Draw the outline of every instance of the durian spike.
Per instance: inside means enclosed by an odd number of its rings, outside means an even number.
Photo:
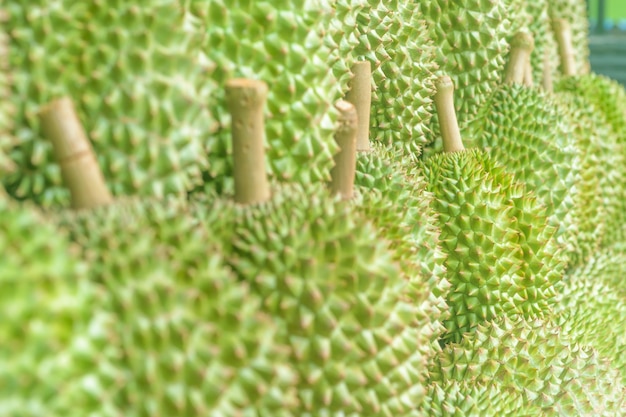
[[[43,135],[52,143],[56,160],[60,166],[63,180],[71,194],[71,204],[74,209],[86,209],[111,203],[113,199],[107,187],[101,170],[98,165],[94,152],[76,112],[74,105],[71,99],[67,97],[63,97],[47,104],[40,110],[39,115]]]
[[[270,198],[270,189],[266,171],[264,141],[264,109],[268,93],[268,85],[261,81],[246,79],[231,79],[226,84],[226,101],[231,115],[233,156],[235,191],[235,202],[242,204],[253,204],[263,202]]]
[[[350,85],[350,89],[346,96],[346,100],[354,105],[356,109],[358,118],[358,126],[356,147],[357,151],[370,151],[369,131],[371,104],[371,92],[372,94],[371,80],[372,76],[371,71],[371,63],[368,61],[361,61],[356,63],[352,66],[351,71],[354,75]]]
[[[558,46],[561,64],[561,69],[564,76],[572,76],[576,75],[576,70],[575,55],[572,40],[571,26],[567,20],[563,19],[554,19],[552,22],[553,29]]]
[[[436,91],[434,99],[440,127],[441,134],[443,141],[443,147],[445,152],[450,152],[461,151],[465,149],[462,141],[454,104],[454,100],[453,96],[454,90],[454,84],[449,76],[442,76],[436,81],[435,85]]]
[[[552,69],[550,52],[547,47],[544,52],[543,62],[542,81],[542,86],[545,91],[552,92],[553,90],[553,86]]]
[[[530,56],[534,48],[534,40],[532,34],[522,31],[515,34],[511,42],[511,48],[504,83],[507,84],[524,84],[527,72],[530,65]]]
[[[349,102],[341,100],[334,105],[339,112],[338,125],[335,138],[340,150],[334,157],[335,165],[331,171],[331,191],[333,195],[340,194],[344,200],[353,198],[354,183],[356,170],[356,144],[358,128],[358,117],[356,107]]]

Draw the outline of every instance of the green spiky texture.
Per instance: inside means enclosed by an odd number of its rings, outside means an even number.
[[[424,414],[433,417],[467,417],[530,416],[541,415],[541,410],[533,405],[525,402],[521,393],[512,388],[502,387],[496,384],[478,384],[474,381],[463,381],[449,380],[444,383],[434,383],[429,385],[424,407]]]
[[[550,67],[550,73],[553,79],[557,79],[559,60],[559,54],[556,40],[552,28],[552,24],[549,13],[549,0],[523,0],[525,11],[530,17],[528,28],[534,39],[534,48],[531,57],[531,64],[533,71],[533,80],[536,85],[540,85],[544,76],[544,60],[547,54]]]
[[[80,350],[75,352],[73,361],[85,371],[67,392],[59,406],[60,415],[267,415],[288,416],[296,403],[293,387],[295,381],[287,363],[288,352],[275,343],[277,329],[268,315],[261,312],[260,299],[251,294],[248,284],[239,282],[223,261],[222,241],[229,242],[229,232],[214,221],[215,229],[208,229],[209,221],[200,222],[195,211],[209,208],[191,206],[176,199],[161,202],[130,200],[76,215],[65,216],[63,223],[84,249],[84,255],[90,262],[90,272],[100,289],[95,315]],[[228,211],[211,218],[227,221]]]
[[[623,331],[626,321],[626,288],[622,279],[626,273],[626,251],[618,248],[609,248],[598,252],[588,263],[569,272],[562,293],[562,298],[557,311],[563,331],[582,344],[591,346],[598,350],[603,356],[611,360],[613,366],[621,371],[621,381],[626,385],[626,359],[623,354],[626,344],[626,335]]]
[[[339,57],[336,49],[326,44],[323,36],[333,13],[330,5],[312,1],[253,2],[245,0],[185,0],[184,7],[187,14],[187,24],[203,36],[199,46],[199,63],[205,72],[202,90],[208,91],[207,106],[219,122],[210,139],[212,148],[210,159],[211,164],[204,177],[207,184],[224,192],[231,192],[233,188],[232,171],[230,118],[224,97],[224,87],[227,80],[240,77],[262,80],[269,85],[265,127],[270,175],[279,181],[292,181],[311,182],[329,179],[336,146],[333,138],[335,114],[332,104],[343,95],[331,69]]]
[[[575,136],[574,127],[565,110],[560,108],[558,101],[537,89],[515,85],[502,86],[495,91],[474,122],[469,125],[465,135],[468,146],[487,148],[489,153],[529,188],[534,191],[547,208],[550,224],[558,228],[557,237],[566,250],[568,255],[575,257],[579,220],[575,214],[579,206],[587,203],[584,199],[590,196],[582,195],[579,189],[581,178],[581,152]]]
[[[295,415],[325,416],[329,415],[416,416],[416,406],[423,400],[427,358],[422,354],[429,341],[423,327],[431,322],[422,323],[421,301],[426,299],[423,286],[406,277],[391,251],[390,244],[369,222],[359,215],[353,203],[341,202],[329,197],[326,188],[289,185],[275,190],[272,200],[256,206],[237,208],[232,265],[238,276],[250,283],[253,291],[261,296],[266,310],[284,331],[276,342],[290,346],[293,353],[292,362],[299,376],[297,387],[300,409]]]
[[[462,342],[448,345],[443,350],[436,367],[431,370],[431,380],[444,386],[451,381],[470,381],[474,384],[496,385],[504,392],[515,392],[522,396],[524,402],[542,410],[545,415],[580,416],[611,416],[624,415],[626,408],[624,384],[619,383],[619,373],[592,348],[583,346],[561,333],[560,328],[550,321],[502,318],[495,321],[480,325],[475,334],[467,335]]]
[[[338,79],[343,80],[353,62],[366,60],[371,62],[373,88],[370,124],[370,136],[373,141],[380,141],[387,145],[396,145],[411,153],[417,153],[427,139],[428,127],[432,116],[431,109],[435,66],[435,50],[420,10],[420,1],[340,0],[334,4],[335,10],[334,25],[327,35],[337,47],[343,58],[334,69]]]
[[[8,13],[2,7],[0,10],[0,97],[1,101],[0,108],[0,172],[3,176],[13,171],[15,166],[8,156],[9,151],[16,141],[12,131],[13,121],[15,114],[15,106],[11,99],[11,77],[10,68],[8,60],[9,49],[9,37],[6,31],[7,27]]]
[[[599,142],[603,149],[601,163],[603,190],[607,215],[606,235],[603,242],[606,246],[626,240],[626,190],[621,186],[626,180],[626,110],[626,92],[620,84],[613,80],[597,74],[585,75],[565,78],[555,85],[555,91],[560,94],[567,93],[584,101],[581,107],[588,107],[587,111],[594,114],[592,118],[597,121],[596,130],[604,129],[603,124],[608,123],[610,129]]]
[[[576,70],[576,74],[584,74],[588,73],[590,69],[589,58],[590,54],[589,45],[589,23],[587,9],[587,5],[585,0],[552,0],[548,2],[549,14],[552,19],[565,19],[570,23],[572,35],[572,44],[574,51]]]
[[[450,76],[456,88],[455,95],[455,105],[459,122],[462,126],[467,120],[472,120],[480,106],[498,84],[505,65],[504,57],[508,47],[507,41],[512,34],[513,28],[506,17],[508,2],[488,0],[463,0],[459,1],[435,0],[436,1],[421,1],[424,17],[429,25],[429,36],[433,39],[437,53],[436,61],[439,66],[439,72]],[[437,117],[435,115],[432,142],[438,135]]]
[[[422,168],[428,183],[428,190],[435,195],[434,208],[438,214],[441,246],[446,255],[447,277],[452,286],[447,299],[451,314],[450,319],[443,321],[448,333],[442,341],[459,341],[464,333],[472,330],[480,323],[502,315],[523,315],[528,318],[543,317],[551,313],[564,268],[562,252],[554,237],[555,229],[547,224],[546,210],[531,193],[488,154],[483,151],[475,149],[436,155],[425,161]]]
[[[183,12],[175,0],[133,2],[96,0],[83,5],[64,0],[36,0],[27,2],[12,0],[5,3],[10,16],[7,27],[10,38],[9,60],[13,83],[12,92],[17,111],[14,130],[18,143],[9,154],[19,169],[4,180],[9,192],[19,199],[33,199],[44,205],[69,203],[69,193],[62,184],[60,170],[54,160],[50,143],[41,136],[37,112],[46,103],[61,96],[70,96],[75,103],[81,120],[92,142],[109,188],[114,195],[131,194],[158,196],[169,194],[182,194],[202,181],[201,168],[206,165],[205,154],[212,149],[204,143],[214,121],[206,107],[206,92],[197,90],[193,82],[203,73],[190,49],[197,34],[190,33],[183,25]]]
[[[449,316],[445,299],[450,285],[447,280],[444,265],[444,255],[439,245],[439,230],[436,226],[437,220],[431,206],[433,197],[426,189],[425,181],[416,168],[416,161],[412,157],[401,158],[391,149],[380,144],[374,144],[369,152],[358,152],[355,184],[361,197],[355,208],[373,223],[384,236],[391,242],[396,262],[401,265],[408,278],[425,287],[424,294],[428,294],[428,300],[424,300],[421,311],[427,315],[420,321],[430,318],[432,329],[431,341],[435,347],[444,330],[441,321]]]
[[[2,255],[0,266],[0,370],[0,409],[4,415],[31,417],[49,415],[48,410],[57,395],[67,384],[67,350],[86,329],[93,298],[89,283],[86,279],[84,265],[79,261],[77,248],[71,244],[66,234],[60,231],[29,204],[17,204],[7,199],[3,192],[0,201],[0,248]]]

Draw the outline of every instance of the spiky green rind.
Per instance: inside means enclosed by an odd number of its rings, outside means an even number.
[[[201,170],[206,164],[204,155],[212,148],[204,143],[214,121],[206,106],[206,91],[198,91],[194,83],[202,74],[195,55],[189,51],[198,33],[192,34],[185,28],[183,11],[176,1],[143,0],[138,2],[108,1],[99,0],[80,4],[63,0],[34,0],[27,3],[13,0],[4,3],[9,13],[8,32],[10,36],[9,63],[12,74],[12,98],[17,108],[14,131],[18,142],[9,154],[19,169],[3,180],[10,193],[20,199],[31,198],[44,205],[69,203],[69,194],[62,184],[60,170],[54,160],[50,143],[41,136],[37,111],[50,100],[67,95],[75,102],[80,119],[92,141],[108,186],[114,195],[135,194],[150,196],[183,193],[201,182]]]
[[[15,105],[11,99],[11,74],[8,60],[9,48],[9,37],[6,31],[7,27],[8,14],[3,6],[0,10],[0,95],[1,102],[0,107],[0,174],[5,175],[16,168],[8,156],[9,151],[16,141],[12,131],[13,121],[15,114]]]
[[[428,183],[427,189],[435,195],[434,208],[438,214],[441,246],[446,255],[447,277],[452,286],[447,299],[452,316],[443,322],[448,332],[443,341],[459,341],[464,333],[473,330],[479,324],[502,315],[522,315],[529,318],[544,317],[551,313],[565,264],[562,251],[554,238],[555,229],[547,224],[546,210],[531,193],[486,152],[475,149],[433,156],[424,162],[422,168]]]
[[[619,373],[592,348],[581,345],[561,332],[560,328],[552,322],[545,320],[512,319],[503,317],[495,321],[480,325],[476,333],[466,336],[462,342],[448,345],[442,351],[439,362],[431,371],[431,381],[446,385],[450,381],[471,381],[475,384],[498,385],[501,390],[515,392],[522,396],[524,402],[542,410],[545,415],[610,416],[624,415],[626,411],[626,389],[619,381]]]
[[[549,14],[552,19],[564,19],[568,21],[571,27],[572,39],[572,44],[574,51],[576,70],[577,74],[589,73],[589,57],[590,53],[589,46],[589,24],[586,1],[582,0],[552,0],[548,2]]]
[[[447,280],[444,265],[444,255],[439,245],[439,231],[435,214],[431,206],[433,197],[426,189],[426,183],[417,170],[415,158],[403,157],[392,148],[375,144],[369,152],[359,152],[357,159],[356,184],[360,198],[353,208],[370,220],[383,236],[391,242],[394,259],[401,267],[407,278],[422,288],[423,293],[429,299],[421,301],[422,305],[420,311],[426,315],[419,320],[425,323],[430,322],[430,326],[424,326],[424,332],[428,330],[431,344],[419,347],[430,349],[423,354],[432,358],[444,331],[441,321],[449,317],[448,308],[445,299],[450,286]]]
[[[582,102],[581,107],[586,108],[596,122],[595,131],[599,133],[604,132],[604,124],[608,123],[610,130],[604,134],[599,143],[602,148],[600,166],[602,173],[602,183],[605,209],[607,213],[606,218],[606,235],[603,240],[603,244],[607,247],[617,242],[625,241],[626,237],[626,190],[620,186],[626,179],[626,114],[626,93],[623,87],[615,81],[603,76],[595,74],[565,78],[555,85],[555,90],[560,94],[567,93],[576,97]]]
[[[204,71],[204,81],[199,88],[208,93],[206,105],[219,123],[209,138],[211,146],[210,165],[204,176],[206,183],[226,192],[232,191],[231,132],[229,115],[224,96],[224,85],[229,78],[241,77],[262,80],[269,85],[265,127],[270,174],[279,181],[315,182],[328,179],[336,147],[333,137],[335,114],[332,104],[343,95],[331,69],[340,58],[335,47],[325,42],[325,34],[332,16],[332,7],[324,2],[310,1],[253,2],[241,0],[185,0],[183,7],[187,15],[186,23],[195,32],[203,35],[198,45],[199,63]]]
[[[67,235],[58,230],[53,223],[48,221],[32,206],[11,201],[3,194],[0,200],[0,248],[2,255],[0,266],[0,356],[0,411],[4,415],[31,417],[47,415],[58,394],[64,390],[72,373],[67,351],[86,330],[94,295],[86,276],[84,266],[79,260],[76,248],[71,245]]]
[[[533,72],[533,80],[536,85],[540,85],[544,76],[544,61],[547,53],[550,70],[550,74],[553,80],[558,78],[559,54],[557,44],[552,27],[552,24],[549,13],[549,0],[523,0],[526,13],[531,17],[528,25],[528,29],[532,34],[534,38],[534,48],[531,57],[531,64]]]
[[[534,191],[547,208],[550,224],[558,229],[557,238],[565,246],[568,255],[575,254],[579,220],[574,214],[576,205],[586,204],[578,188],[581,180],[581,151],[576,141],[573,123],[566,117],[567,113],[559,107],[559,102],[538,90],[516,85],[498,87],[478,116],[467,128],[465,136],[468,145],[487,149],[489,153],[520,181],[524,182],[530,190]]]
[[[89,332],[85,334],[80,349],[74,351],[74,364],[84,372],[64,394],[59,405],[60,415],[228,415],[247,414],[289,416],[296,403],[293,374],[288,365],[289,352],[275,342],[277,328],[268,315],[261,312],[260,299],[252,294],[247,283],[239,282],[224,262],[222,243],[230,239],[229,232],[217,223],[200,222],[196,211],[212,209],[172,199],[163,202],[131,200],[75,215],[66,215],[63,222],[83,248],[84,255],[90,262],[90,273],[100,290]],[[219,217],[226,222],[229,212],[221,212]]]
[[[626,362],[623,353],[626,348],[626,336],[623,330],[626,325],[626,288],[623,282],[623,278],[626,273],[626,253],[623,249],[611,248],[600,251],[586,264],[569,272],[565,280],[560,303],[557,312],[563,331],[582,344],[592,346],[602,355],[611,360],[613,366],[621,372],[621,381],[626,384]]]
[[[327,34],[338,47],[344,61],[334,69],[339,79],[345,78],[345,73],[354,61],[368,60],[372,64],[372,84],[373,88],[370,125],[370,136],[373,141],[380,141],[387,145],[399,146],[412,153],[419,153],[419,146],[425,143],[431,116],[434,73],[436,69],[434,45],[430,38],[420,10],[421,5],[419,1],[398,1],[362,0],[358,1],[340,0],[334,4],[336,27]]]
[[[433,40],[437,53],[436,61],[440,72],[451,77],[455,86],[455,105],[460,125],[474,118],[479,108],[499,82],[505,64],[504,57],[508,47],[507,41],[512,34],[512,28],[507,17],[507,2],[488,0],[466,0],[458,1],[437,0],[420,2],[425,19],[429,27],[429,35]],[[431,141],[438,136],[437,117],[434,117],[434,135]]]
[[[326,189],[314,186],[305,187],[294,185],[276,189],[271,201],[250,207],[236,207],[232,266],[238,276],[251,284],[252,290],[262,298],[264,308],[281,327],[282,331],[276,342],[290,347],[293,353],[291,360],[299,376],[297,389],[300,406],[297,414],[320,416],[339,413],[346,415],[407,416],[417,415],[416,406],[423,400],[427,358],[422,353],[429,342],[424,327],[431,322],[422,323],[421,301],[427,299],[422,287],[405,276],[391,251],[389,242],[366,220],[358,212],[353,203],[344,203],[329,197]]]
[[[492,383],[479,384],[474,381],[463,381],[449,380],[442,383],[432,383],[428,388],[428,392],[423,406],[425,415],[436,417],[495,417],[502,416],[521,417],[541,415],[541,410],[533,405],[525,402],[522,394],[513,388],[505,387]]]

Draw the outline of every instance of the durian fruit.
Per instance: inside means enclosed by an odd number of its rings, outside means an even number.
[[[577,56],[571,42],[572,34],[569,22],[563,19],[555,20],[555,29],[559,43],[559,49],[564,77],[555,86],[555,91],[561,99],[572,103],[585,116],[578,116],[576,120],[590,120],[586,130],[592,134],[596,133],[600,140],[596,141],[597,154],[602,172],[600,179],[602,189],[601,193],[606,211],[606,235],[603,240],[605,247],[626,239],[626,204],[626,190],[620,186],[626,179],[626,137],[623,133],[626,126],[626,93],[623,87],[613,80],[594,73],[579,73],[576,66]]]
[[[618,372],[592,348],[578,343],[573,339],[562,333],[560,327],[547,320],[502,317],[480,325],[475,333],[467,336],[459,343],[454,343],[444,347],[438,362],[430,372],[431,381],[445,390],[454,381],[471,383],[470,387],[474,385],[492,386],[510,396],[521,395],[524,403],[542,411],[539,415],[572,416],[618,416],[626,414],[626,388],[620,381]],[[471,391],[463,389],[463,395],[471,395]]]
[[[471,145],[485,149],[510,172],[537,194],[542,203],[546,205],[551,225],[558,228],[557,237],[566,250],[570,263],[574,265],[583,261],[597,248],[602,237],[603,229],[597,226],[602,223],[602,199],[597,175],[598,164],[591,158],[587,146],[601,139],[592,133],[578,113],[550,94],[541,90],[520,85],[523,81],[524,63],[521,59],[510,62],[504,84],[495,90],[477,117],[467,128],[467,134],[471,139]],[[525,50],[528,54],[532,48],[532,39],[528,33],[520,32],[513,44],[514,49]]]
[[[587,263],[569,272],[565,280],[560,302],[557,311],[560,324],[564,332],[582,344],[594,347],[602,355],[611,360],[612,366],[620,371],[622,383],[626,384],[626,362],[623,353],[626,348],[626,336],[623,330],[626,323],[626,288],[623,283],[623,278],[626,271],[626,252],[623,248],[614,247],[601,250]]]
[[[505,1],[463,0],[459,1],[435,0],[433,1],[420,1],[423,15],[429,27],[429,35],[433,40],[437,52],[436,61],[439,67],[439,73],[449,75],[457,87],[456,109],[461,127],[476,116],[477,110],[485,101],[492,89],[496,87],[505,64],[504,57],[508,47],[508,38],[515,32],[507,17],[510,5]],[[433,126],[434,134],[430,141],[437,139],[438,129],[435,116]]]
[[[229,113],[225,103],[223,88],[228,80],[234,78],[245,78],[263,81],[272,86],[269,92],[266,115],[267,154],[271,177],[278,181],[314,182],[328,180],[336,147],[333,139],[334,125],[337,115],[331,104],[343,95],[332,69],[341,59],[336,46],[326,40],[333,13],[332,5],[325,1],[306,1],[252,2],[245,0],[186,0],[181,2],[185,17],[185,25],[202,37],[197,44],[198,65],[204,70],[203,81],[198,88],[209,93],[205,105],[219,123],[210,132],[210,165],[204,176],[206,187],[231,194],[233,188]]]
[[[532,72],[532,78],[537,85],[541,85],[543,89],[551,90],[553,81],[557,77],[558,59],[558,52],[557,45],[552,28],[552,24],[549,12],[549,5],[551,2],[547,0],[524,0],[522,1],[525,12],[530,16],[526,29],[533,35],[534,41],[534,48],[530,57]]]
[[[31,204],[21,204],[9,199],[3,190],[0,199],[0,248],[2,255],[0,266],[0,379],[0,414],[20,417],[53,416],[49,411],[70,382],[73,372],[68,353],[71,347],[79,343],[82,336],[87,330],[96,294],[85,273],[85,265],[80,259],[77,248],[70,241],[68,236]]]
[[[442,77],[439,82],[436,100],[446,152],[425,160],[421,168],[428,182],[427,190],[435,195],[434,208],[438,214],[441,246],[446,256],[447,277],[452,286],[446,299],[452,316],[443,322],[448,332],[442,341],[459,341],[464,333],[473,329],[480,323],[504,315],[523,315],[529,318],[544,317],[551,314],[565,264],[562,252],[555,239],[555,228],[547,224],[546,210],[535,195],[531,193],[486,151],[464,149],[452,105],[452,84],[450,78]]]
[[[548,2],[550,19],[562,19],[570,22],[572,31],[572,44],[575,55],[574,66],[576,74],[586,74],[590,72],[589,55],[590,55],[589,44],[589,22],[587,10],[587,2],[583,0],[552,0]],[[566,74],[562,67],[561,73]]]
[[[63,186],[59,168],[53,159],[50,144],[41,139],[38,110],[49,101],[62,96],[72,97],[98,156],[99,161],[113,195],[134,194],[145,196],[181,195],[202,182],[201,169],[206,167],[206,154],[215,148],[206,139],[215,128],[215,120],[207,107],[209,91],[197,89],[197,81],[205,76],[194,50],[194,42],[201,35],[186,28],[184,11],[176,0],[144,0],[133,2],[97,0],[79,4],[69,0],[7,0],[2,4],[9,16],[5,26],[9,39],[8,60],[12,82],[10,100],[16,108],[13,132],[17,142],[9,154],[19,169],[2,179],[10,194],[19,199],[32,199],[43,205],[66,204],[70,195]]]
[[[336,45],[342,58],[333,69],[342,86],[350,88],[347,75],[354,62],[366,61],[371,64],[373,90],[371,103],[370,136],[372,141],[394,146],[410,153],[419,153],[419,147],[428,140],[429,126],[432,115],[432,105],[433,84],[437,67],[435,60],[436,49],[424,20],[423,11],[425,5],[420,1],[339,0],[332,2],[335,14],[327,38]]]
[[[238,280],[224,261],[225,254],[222,244],[230,241],[228,212],[216,207],[195,206],[175,197],[161,201],[130,199],[90,210],[62,214],[61,222],[83,249],[83,257],[89,261],[89,274],[99,288],[97,300],[92,307],[95,312],[87,332],[71,354],[73,366],[83,371],[63,392],[57,406],[58,415],[123,415],[134,416],[157,415],[266,415],[287,416],[294,415],[297,403],[294,389],[296,376],[287,362],[291,352],[277,342],[279,326],[263,310],[260,299],[250,289],[250,284]]]
[[[461,416],[465,417],[536,416],[542,415],[541,409],[530,403],[525,401],[521,393],[514,388],[504,387],[495,384],[485,383],[478,383],[468,380],[448,380],[443,383],[431,383],[423,407],[424,414],[433,417]]]
[[[0,172],[3,176],[13,171],[15,166],[8,156],[8,153],[15,141],[12,132],[12,125],[15,114],[14,105],[10,97],[11,91],[11,74],[8,61],[9,47],[9,38],[6,29],[6,22],[9,17],[8,14],[4,8],[0,8],[0,96],[1,100],[0,111]]]

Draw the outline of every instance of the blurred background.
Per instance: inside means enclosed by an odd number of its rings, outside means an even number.
[[[595,72],[606,75],[626,85],[626,0],[587,0],[590,23],[590,48],[591,54],[590,59],[592,68]]]

